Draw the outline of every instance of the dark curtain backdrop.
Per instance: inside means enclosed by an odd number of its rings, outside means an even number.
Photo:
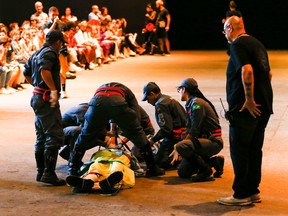
[[[170,11],[172,19],[171,28],[169,35],[172,50],[207,50],[226,49],[227,46],[225,36],[221,33],[223,28],[221,21],[225,16],[225,13],[228,9],[229,0],[208,0],[204,1],[184,0],[166,0],[166,8]],[[288,1],[281,0],[236,0],[239,9],[243,14],[247,32],[261,40],[268,49],[287,49],[288,28],[286,23],[288,12]],[[97,4],[100,8],[104,6],[108,7],[110,15],[114,18],[118,18],[125,17],[128,22],[128,32],[138,32],[137,42],[141,43],[143,39],[141,34],[141,30],[144,24],[145,16],[144,18],[146,4],[155,1],[147,0],[43,0],[44,11],[47,12],[50,6],[55,6],[59,8],[61,14],[63,14],[65,7],[71,7],[74,14],[80,19],[87,19],[88,14],[91,10],[92,4]],[[24,20],[29,19],[31,15],[35,11],[34,6],[35,0],[0,0],[0,22],[7,24],[14,22],[21,24]]]

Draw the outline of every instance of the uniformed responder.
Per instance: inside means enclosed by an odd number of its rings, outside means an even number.
[[[152,145],[156,142],[162,140],[160,144],[160,148],[156,154],[156,158],[157,164],[161,167],[165,169],[171,168],[171,158],[168,157],[174,149],[174,145],[182,139],[181,135],[185,130],[187,120],[185,110],[183,106],[179,102],[167,95],[161,93],[159,86],[154,82],[149,82],[144,86],[143,91],[144,95],[142,101],[146,101],[155,107],[155,115],[157,123],[160,129],[158,131],[150,140],[150,144]]]
[[[211,165],[215,168],[216,172],[214,173],[214,177],[219,177],[223,174],[224,158],[225,157],[219,156],[212,157],[220,152],[223,147],[223,141],[221,135],[221,128],[218,115],[213,105],[202,93],[198,88],[197,82],[192,78],[188,78],[183,80],[177,89],[180,95],[181,101],[186,101],[186,111],[188,116],[187,135],[184,140],[180,141],[174,146],[174,150],[171,156],[173,156],[173,160],[177,160],[179,154],[182,158],[178,170],[179,177],[192,177],[192,182],[201,182],[215,180],[212,176],[213,172]],[[196,174],[195,177],[191,175]]]
[[[87,111],[89,106],[88,103],[81,103],[76,106],[72,107],[62,114],[62,120],[64,136],[65,136],[64,147],[60,150],[59,155],[64,159],[68,161],[69,161],[70,153],[72,153],[74,146],[76,140],[81,131],[84,124],[84,116]]]
[[[65,181],[58,178],[55,172],[59,148],[63,145],[64,137],[62,126],[60,107],[58,100],[61,88],[60,81],[60,67],[58,55],[64,41],[63,35],[60,31],[52,30],[46,35],[46,42],[43,47],[34,53],[27,62],[25,66],[24,75],[26,79],[34,88],[33,95],[30,104],[34,111],[35,115],[36,140],[35,149],[35,155],[37,167],[37,175],[36,180],[39,181],[57,186],[60,185],[65,185]]]
[[[115,82],[111,82],[100,86],[96,91],[89,103],[89,107],[84,117],[85,119],[84,126],[76,141],[71,159],[69,163],[69,175],[79,175],[79,171],[85,151],[97,145],[96,143],[103,143],[106,135],[106,127],[107,123],[111,118],[118,125],[128,139],[130,139],[137,147],[140,151],[140,153],[147,165],[147,169],[146,176],[159,176],[165,174],[164,170],[159,168],[156,164],[149,141],[146,136],[143,129],[140,124],[140,108],[135,96],[131,90],[123,84]]]

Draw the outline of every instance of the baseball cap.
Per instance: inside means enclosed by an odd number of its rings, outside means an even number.
[[[68,43],[65,40],[62,32],[58,30],[52,30],[48,32],[46,36],[46,41],[52,42],[56,42],[58,40],[62,41],[64,43]]]
[[[158,93],[159,91],[160,93],[160,89],[158,85],[154,82],[149,82],[144,86],[143,91],[143,95],[144,95],[142,99],[142,101],[146,101],[147,99],[147,95],[148,95],[152,92]]]
[[[185,88],[193,90],[198,88],[198,84],[197,84],[196,80],[195,80],[192,78],[187,78],[183,80],[180,85],[177,86],[177,88],[185,87]]]

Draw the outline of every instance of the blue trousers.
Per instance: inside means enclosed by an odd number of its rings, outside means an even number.
[[[35,152],[43,152],[48,149],[53,150],[58,149],[63,146],[64,140],[64,136],[62,124],[62,119],[60,110],[59,103],[57,103],[55,108],[50,108],[50,103],[43,100],[42,95],[36,95],[32,96],[30,104],[34,111],[35,115],[35,125],[36,135]]]

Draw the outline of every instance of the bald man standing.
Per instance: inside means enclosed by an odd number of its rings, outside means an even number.
[[[217,202],[224,205],[232,205],[243,206],[261,202],[259,186],[261,180],[262,150],[264,139],[265,129],[270,117],[273,112],[272,106],[273,98],[273,93],[271,83],[272,74],[271,74],[267,51],[261,42],[246,33],[244,25],[243,19],[236,16],[233,16],[225,21],[223,33],[231,45],[231,53],[227,68],[226,75],[227,80],[226,85],[227,102],[229,106],[229,111],[225,114],[230,123],[229,131],[230,153],[233,165],[234,173],[234,180],[232,188],[234,193],[231,197],[217,199]]]

